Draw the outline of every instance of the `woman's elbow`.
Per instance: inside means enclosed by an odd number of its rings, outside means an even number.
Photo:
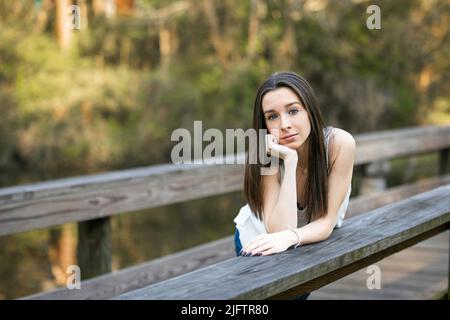
[[[324,225],[323,240],[327,240],[331,235],[334,229],[334,225],[328,221],[325,221]]]

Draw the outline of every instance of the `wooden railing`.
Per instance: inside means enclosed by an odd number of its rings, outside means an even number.
[[[262,257],[236,257],[190,273],[154,284],[119,296],[117,299],[214,299],[218,300],[231,299],[281,299],[292,298],[310,292],[382,259],[396,252],[449,229],[450,225],[450,184],[349,219],[342,228],[335,230],[329,238],[323,242],[307,245],[272,256]]]
[[[142,209],[149,208],[241,190],[243,181],[243,165],[175,165],[169,164],[95,175],[0,189],[0,235],[4,235],[53,226],[69,222],[79,222],[79,264],[85,278],[111,272],[110,231],[110,216]],[[431,152],[439,152],[439,177],[429,179],[413,185],[403,186],[371,195],[364,195],[351,200],[347,218],[427,190],[450,183],[449,169],[450,127],[426,127],[405,129],[356,135],[357,149],[355,165],[361,167],[363,172],[367,173],[367,179],[371,179],[373,170],[368,170],[370,164],[398,157],[408,156]],[[201,246],[114,273],[83,281],[83,290],[70,290],[60,289],[31,296],[31,298],[92,299],[105,299],[221,261],[233,256],[232,239],[228,237]],[[241,154],[237,157],[241,159],[245,155]]]

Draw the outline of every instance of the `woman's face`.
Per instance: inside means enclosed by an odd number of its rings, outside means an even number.
[[[262,110],[269,133],[276,137],[279,144],[284,145],[292,149],[298,149],[307,139],[311,131],[311,127],[307,111],[294,91],[286,87],[280,87],[265,94],[262,101]]]

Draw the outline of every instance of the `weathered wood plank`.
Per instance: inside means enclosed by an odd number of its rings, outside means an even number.
[[[325,286],[313,292],[308,300],[337,299],[362,300],[385,299],[433,299],[436,295],[446,289],[447,277],[447,254],[449,238],[449,231],[447,231],[407,249],[386,258],[376,264],[380,268],[381,274],[381,289],[377,289],[369,290],[366,283],[369,276],[366,267],[360,270]],[[445,249],[429,250],[437,245]]]
[[[9,190],[4,189],[0,190],[0,236],[77,221],[83,221],[143,209],[161,206],[238,190],[242,185],[242,168],[238,165],[212,165],[208,166],[198,165],[175,166],[165,165],[142,169],[138,169],[97,176],[84,180],[80,178],[41,184],[13,188]]]
[[[243,181],[244,165],[208,165],[204,164],[188,165],[167,165],[162,165],[88,176],[84,176],[28,185],[0,189],[0,236],[63,224],[69,222],[78,222],[148,208],[149,208],[241,190]],[[450,127],[427,127],[388,131],[357,135],[357,150],[355,164],[358,165],[382,159],[388,159],[393,157],[435,151],[450,147]],[[236,156],[242,162],[244,155],[240,154]]]
[[[82,290],[75,290],[59,289],[49,292],[39,293],[26,298],[39,299],[105,299],[164,280],[231,258],[235,255],[233,248],[233,237],[228,237],[168,256],[118,271],[108,275],[82,282]],[[450,184],[450,175],[448,176],[428,179],[411,184],[389,189],[381,194],[354,198],[350,200],[348,211],[346,219],[382,206],[440,186]]]
[[[408,247],[412,246],[425,239],[427,239],[447,230],[449,226],[442,225],[412,238],[369,256],[365,257],[346,266],[323,275],[302,284],[294,288],[292,288],[282,293],[269,297],[272,299],[281,299],[292,298],[303,294],[307,292],[311,292],[357,271],[364,267],[366,267]]]
[[[450,174],[445,176],[437,177],[421,180],[413,183],[391,188],[383,192],[366,196],[361,196],[353,198],[350,203],[347,211],[346,218],[352,217],[360,213],[369,211],[390,203],[392,203],[435,188],[444,185],[450,184]]]
[[[81,290],[56,289],[50,292],[45,292],[39,293],[22,298],[25,299],[36,299],[41,300],[60,299],[67,300],[72,299],[79,300],[92,299],[99,300],[111,298],[120,294],[171,278],[191,271],[209,265],[231,258],[235,255],[233,245],[233,237],[229,236],[209,243],[198,246],[167,256],[156,259],[109,274],[81,282]]]
[[[448,148],[449,138],[449,126],[443,127],[430,127],[410,128],[391,130],[373,133],[361,134],[354,137],[357,142],[357,149],[355,161],[356,164],[363,164],[395,157],[413,155],[444,149]]]
[[[262,299],[275,296],[313,280],[343,269],[359,261],[379,255],[384,259],[383,252],[395,250],[403,244],[413,245],[421,237],[434,235],[447,229],[450,219],[450,184],[404,200],[349,219],[342,228],[334,231],[330,238],[322,242],[305,246],[276,255],[265,257],[238,257],[174,278],[118,296],[117,299]]]

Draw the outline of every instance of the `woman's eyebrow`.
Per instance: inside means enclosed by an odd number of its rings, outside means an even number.
[[[294,104],[300,104],[300,102],[298,101],[294,101],[292,102],[291,102],[285,105],[284,107],[286,108]],[[271,112],[272,112],[276,111],[274,109],[270,109],[265,111],[264,110],[264,114]]]

